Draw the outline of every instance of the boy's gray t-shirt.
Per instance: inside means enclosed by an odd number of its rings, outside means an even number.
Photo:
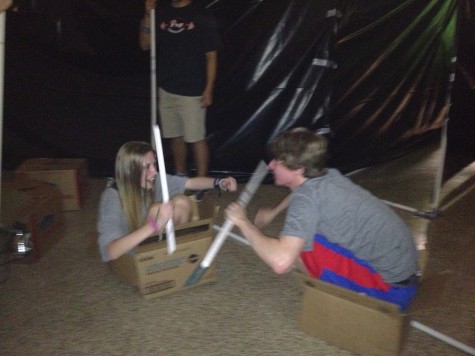
[[[309,179],[291,193],[287,214],[281,236],[295,236],[305,239],[305,250],[313,250],[313,237],[317,234],[323,235],[330,241],[339,245],[353,252],[356,257],[369,262],[387,283],[394,283],[405,279],[416,272],[418,267],[418,255],[411,232],[403,220],[388,206],[369,192],[354,183],[335,169],[329,169],[325,176]]]
[[[110,180],[102,194],[99,204],[97,228],[99,249],[102,261],[106,262],[110,260],[107,251],[107,245],[112,241],[129,233],[128,225],[121,205],[118,191],[114,186],[115,180]],[[166,175],[170,198],[178,194],[183,194],[185,190],[185,184],[188,178],[186,177],[171,175]],[[163,201],[160,179],[158,174],[155,182],[156,186],[155,201],[159,202]]]

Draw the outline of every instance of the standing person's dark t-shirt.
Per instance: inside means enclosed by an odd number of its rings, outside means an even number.
[[[157,18],[157,37],[158,69],[157,74],[158,86],[170,93],[185,96],[201,96],[206,84],[206,52],[218,50],[221,44],[217,29],[216,21],[210,12],[192,2],[188,6],[177,8],[167,6],[159,10]]]

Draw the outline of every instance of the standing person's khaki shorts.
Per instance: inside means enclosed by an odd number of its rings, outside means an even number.
[[[206,136],[206,126],[205,122],[206,116],[206,108],[202,107],[202,96],[184,96],[172,94],[159,87],[159,109],[161,125],[161,130],[164,138],[171,138],[183,136],[185,142],[191,143],[204,140]]]

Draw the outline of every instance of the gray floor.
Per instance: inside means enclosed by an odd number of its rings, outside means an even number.
[[[134,288],[116,279],[100,261],[94,243],[97,202],[105,183],[105,179],[90,179],[84,208],[80,211],[66,213],[62,239],[35,264],[10,264],[9,279],[0,285],[0,355],[131,355],[347,355],[352,354],[298,331],[298,319],[302,297],[300,287],[292,275],[276,276],[245,246],[229,237],[216,258],[219,276],[216,282],[148,301],[140,297]],[[411,227],[420,247],[430,252],[425,274],[431,275],[448,269],[454,272],[447,285],[443,305],[415,313],[413,319],[463,344],[475,347],[475,226],[472,221],[475,214],[475,162],[444,185],[440,193],[440,212],[432,219],[416,217],[413,212],[432,212],[435,205],[431,201],[440,152],[434,146],[383,166],[357,172],[350,177],[390,203],[402,206],[396,209]],[[402,355],[463,355],[462,351],[412,327]],[[258,206],[274,204],[287,194],[285,190],[270,185],[260,187],[248,210],[253,214]],[[237,198],[237,193],[210,196],[221,208]],[[280,219],[267,229],[267,233],[279,233]],[[217,225],[223,224],[222,214],[218,213]]]

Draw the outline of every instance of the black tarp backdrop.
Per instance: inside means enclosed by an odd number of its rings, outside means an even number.
[[[440,139],[439,130],[447,116],[449,79],[454,67],[452,62],[457,22],[457,0],[382,1],[244,0],[204,1],[216,16],[225,46],[219,56],[219,69],[214,102],[208,113],[208,137],[212,154],[211,167],[212,171],[251,172],[264,155],[266,144],[282,130],[299,125],[317,130],[330,129],[331,165],[346,171],[394,158],[426,142]],[[91,175],[112,175],[115,152],[127,140],[150,140],[150,93],[149,54],[140,50],[137,43],[139,23],[143,13],[143,2],[135,0],[25,0],[16,11],[8,11],[6,33],[3,168],[12,169],[28,157],[87,157]],[[449,129],[462,119],[473,122],[464,109],[457,109],[458,118],[451,117]],[[464,92],[473,103],[473,89]],[[452,89],[452,100],[457,104],[456,94]],[[334,9],[341,13],[341,18],[335,17]],[[464,141],[461,134],[456,143]]]

